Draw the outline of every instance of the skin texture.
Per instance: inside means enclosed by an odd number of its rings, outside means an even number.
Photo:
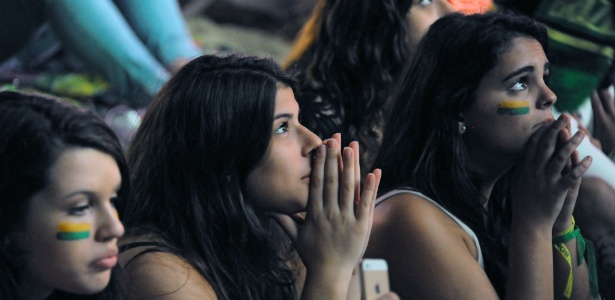
[[[591,96],[592,107],[594,114],[594,137],[599,140],[603,151],[608,155],[612,154],[615,150],[615,104],[613,95],[610,89],[604,89],[602,90],[594,91]]]
[[[557,98],[544,82],[548,75],[548,62],[540,44],[534,39],[519,37],[513,40],[500,56],[495,67],[482,77],[476,92],[476,99],[460,116],[468,129],[463,135],[464,143],[470,159],[468,167],[479,174],[478,190],[488,199],[497,180],[515,165],[520,165],[513,172],[513,182],[510,188],[513,215],[510,241],[508,290],[507,299],[551,299],[555,291],[562,290],[569,268],[562,258],[554,258],[552,248],[552,232],[570,226],[570,217],[582,175],[592,162],[589,157],[580,162],[574,150],[582,140],[583,134],[571,136],[567,129],[569,118],[566,114],[554,123],[551,107]],[[421,197],[409,194],[401,194],[390,198],[376,208],[372,236],[365,257],[381,257],[388,261],[392,288],[404,299],[498,299],[497,295],[488,277],[477,262],[477,250],[469,235],[445,213]],[[498,115],[499,102],[512,100],[529,101],[530,113],[523,115]],[[586,264],[574,269],[575,284],[572,298],[588,298],[588,285]],[[576,248],[573,240],[566,245],[576,259]]]
[[[579,198],[582,195],[588,199],[607,199],[611,201],[578,201],[575,211],[575,219],[577,223],[583,223],[582,232],[585,238],[594,242],[597,259],[597,269],[600,282],[601,295],[607,299],[615,296],[615,229],[615,219],[611,218],[615,213],[615,207],[612,202],[615,191],[609,184],[598,178],[594,177],[584,177],[579,194]]]
[[[463,113],[463,118],[468,129],[464,137],[464,142],[472,157],[481,160],[472,163],[477,165],[476,169],[498,163],[509,164],[517,160],[523,153],[524,148],[532,135],[542,125],[554,119],[550,108],[556,100],[556,95],[545,85],[543,77],[548,77],[548,61],[538,41],[519,38],[513,42],[510,50],[502,56],[500,65],[486,74],[477,91],[477,100],[475,104]],[[526,115],[498,115],[498,107],[502,101],[530,101],[530,113]],[[523,73],[516,74],[519,70]]]
[[[268,151],[256,167],[248,176],[246,182],[246,190],[260,209],[288,214],[292,214],[304,211],[307,204],[311,170],[311,155],[313,150],[323,142],[318,137],[298,122],[298,106],[291,88],[285,87],[277,89],[276,98],[276,105],[272,130],[272,136]]]
[[[108,261],[113,261],[117,254],[117,239],[124,234],[124,228],[118,218],[113,202],[121,182],[121,176],[115,160],[111,156],[90,148],[70,148],[62,153],[51,168],[49,185],[32,197],[26,216],[23,232],[18,233],[18,246],[27,252],[25,262],[27,271],[26,290],[34,294],[43,295],[57,289],[80,294],[91,294],[102,290],[109,282],[111,271],[110,267],[98,265],[100,259],[112,257]],[[71,241],[58,240],[56,236],[59,223],[84,223],[91,224],[90,238]]]
[[[407,14],[407,17],[411,44],[413,48],[416,48],[420,40],[431,24],[440,18],[457,10],[446,0],[413,0],[413,4]]]

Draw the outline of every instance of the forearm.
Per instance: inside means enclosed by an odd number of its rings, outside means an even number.
[[[552,228],[542,228],[529,226],[525,226],[513,223],[511,230],[511,234],[509,252],[509,275],[506,299],[553,299],[553,257],[551,235]]]

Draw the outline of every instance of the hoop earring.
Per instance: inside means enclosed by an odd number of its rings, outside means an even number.
[[[464,134],[465,133],[467,129],[464,122],[458,122],[458,129],[460,134]]]

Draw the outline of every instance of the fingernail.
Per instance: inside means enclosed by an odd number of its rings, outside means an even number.
[[[332,149],[334,149],[336,145],[336,141],[333,139],[329,140],[328,140],[326,144],[327,146],[327,148]]]
[[[345,147],[343,153],[344,156],[350,158],[353,156],[353,150],[351,148],[347,147]]]
[[[324,145],[320,145],[317,150],[318,154],[317,152],[318,155],[323,155],[325,152],[325,147]]]

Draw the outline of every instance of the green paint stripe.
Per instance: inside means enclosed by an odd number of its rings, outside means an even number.
[[[77,240],[86,239],[90,237],[90,231],[82,231],[80,232],[58,232],[57,235],[57,239],[60,240]]]
[[[523,107],[519,108],[498,108],[498,114],[503,115],[521,115],[528,114],[529,112],[529,107]]]

